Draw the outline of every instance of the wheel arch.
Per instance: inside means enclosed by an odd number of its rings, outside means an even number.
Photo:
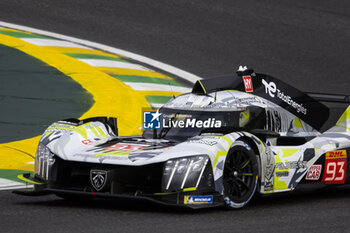
[[[253,150],[256,154],[257,155],[260,157],[260,155],[261,157],[260,152],[256,143],[251,137],[245,136],[243,136],[237,139],[238,140],[242,140],[248,143],[249,143],[249,144],[252,148]]]
[[[254,135],[250,133],[244,132],[243,132],[239,134],[242,136],[236,138],[232,143],[231,147],[229,148],[228,153],[235,141],[241,140],[242,140],[248,143],[252,148],[255,154],[259,157],[258,160],[259,177],[260,179],[262,169],[261,167],[263,164],[263,157],[262,159],[264,149],[265,147],[264,143],[259,138]],[[243,133],[243,137],[241,134]],[[226,156],[225,159],[226,161]]]
[[[246,134],[242,135],[243,132],[238,134],[241,135],[235,139],[227,152],[227,155],[225,156],[224,163],[226,163],[226,161],[229,157],[230,155],[230,151],[234,149],[235,146],[241,146],[245,147],[246,150],[251,150],[256,157],[257,175],[256,181],[255,185],[251,194],[246,201],[245,201],[241,203],[236,203],[230,200],[224,193],[224,184],[222,184],[222,194],[226,203],[226,205],[230,208],[240,208],[246,205],[257,192],[259,190],[260,182],[260,174],[261,168],[260,170],[261,162],[261,154],[259,151],[259,146],[262,146],[260,142],[262,142],[257,138],[252,138],[256,136],[250,134]],[[244,145],[237,144],[238,140],[249,145],[249,149]],[[224,175],[224,170],[226,169],[223,169],[222,180],[221,180],[223,183]]]

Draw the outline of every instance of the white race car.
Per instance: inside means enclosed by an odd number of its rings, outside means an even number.
[[[42,135],[37,151],[34,177],[24,173],[20,178],[35,185],[33,190],[16,190],[15,194],[38,195],[55,194],[64,198],[87,197],[139,198],[165,204],[186,206],[194,208],[219,206],[223,205],[233,209],[245,206],[255,194],[270,194],[308,189],[318,189],[348,185],[350,181],[347,155],[350,151],[349,107],[334,126],[323,132],[319,131],[328,118],[329,109],[317,100],[328,101],[349,102],[346,96],[319,94],[306,94],[285,83],[270,76],[256,73],[248,69],[242,69],[234,75],[197,81],[191,93],[182,94],[172,99],[156,112],[145,113],[144,134],[140,136],[119,137],[115,118],[99,117],[82,120],[72,119],[55,122]]]

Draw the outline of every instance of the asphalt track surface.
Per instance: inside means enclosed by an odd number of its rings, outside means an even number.
[[[247,0],[243,1],[183,1],[48,1],[0,0],[0,20],[60,33],[109,45],[140,54],[175,66],[201,76],[206,77],[230,73],[240,64],[247,65],[262,73],[268,73],[296,86],[301,89],[310,91],[349,94],[350,60],[350,1],[320,1],[316,0],[292,2],[286,0],[272,1]],[[15,196],[3,190],[0,194],[0,227],[3,232],[141,232],[324,232],[349,232],[350,192],[319,193],[255,199],[248,208],[236,211],[227,211],[220,209],[197,211],[169,208],[142,202],[135,203],[122,201],[116,202],[71,203],[52,196],[41,198],[34,198]]]

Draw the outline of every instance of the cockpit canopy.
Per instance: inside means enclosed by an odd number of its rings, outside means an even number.
[[[258,129],[271,131],[285,135],[289,135],[302,134],[302,136],[318,133],[304,122],[279,106],[269,101],[257,96],[244,92],[233,90],[223,90],[207,94],[201,94],[187,93],[172,99],[162,107],[159,111],[161,115],[160,120],[160,128],[153,130],[145,129],[144,136],[148,138],[170,139],[176,141],[182,141],[205,132],[218,132],[223,128],[225,132],[242,131],[250,131]]]
[[[197,94],[189,93],[181,95],[171,100],[162,107],[165,108],[177,109],[188,110],[211,111],[244,111],[248,107],[252,106],[266,108],[267,104],[265,100],[257,96],[242,92],[233,90],[225,90],[201,95]]]

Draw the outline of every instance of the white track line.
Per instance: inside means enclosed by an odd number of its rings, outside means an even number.
[[[176,86],[171,85],[171,86],[165,84],[147,83],[128,82],[125,82],[123,83],[129,86],[133,89],[139,91],[156,91],[181,92],[185,93],[191,91],[191,88],[182,87]]]
[[[56,33],[46,31],[25,26],[0,21],[0,26],[29,32],[47,36],[80,44],[84,46],[87,46],[106,51],[112,53],[127,57],[132,59],[152,66],[156,68],[175,75],[180,77],[190,82],[194,83],[201,78],[195,75],[167,64],[148,58],[144,56],[133,53],[123,50],[109,46],[98,43],[63,35]]]
[[[26,185],[22,183],[6,179],[2,178],[0,178],[0,190],[18,189],[21,188],[28,188],[32,186],[30,185]]]
[[[148,71],[154,72],[155,71],[146,68],[146,67],[136,64],[129,63],[117,61],[102,59],[78,59],[78,60],[95,67],[102,67],[117,68],[121,68],[137,70]]]
[[[83,45],[82,47],[82,45],[66,41],[60,40],[51,39],[37,38],[19,38],[22,40],[35,45],[42,46],[48,46],[65,47],[78,48],[91,49]]]
[[[8,190],[23,189],[32,188],[35,186],[31,185],[22,185],[24,184],[17,186],[12,186],[0,187],[0,191],[3,190]]]
[[[158,109],[164,105],[165,104],[160,104],[154,103],[156,104],[151,103],[151,107],[154,109]]]

